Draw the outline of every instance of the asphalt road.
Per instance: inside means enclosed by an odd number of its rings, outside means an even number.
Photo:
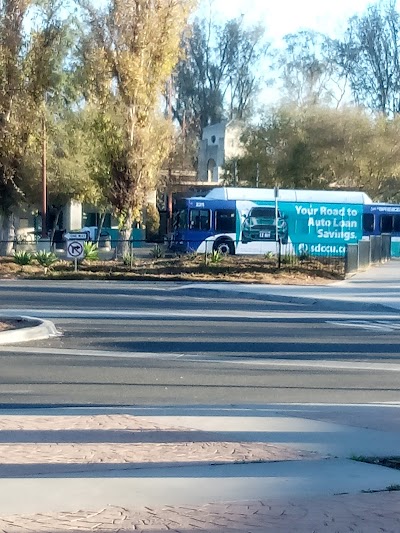
[[[159,284],[105,282],[0,282],[0,314],[12,312],[50,318],[64,335],[47,341],[0,348],[0,405],[60,404],[79,405],[151,405],[216,404],[221,405],[279,403],[360,403],[400,401],[399,370],[400,314],[384,312],[311,302],[272,301],[265,298],[212,291],[193,290],[186,284],[163,283]]]

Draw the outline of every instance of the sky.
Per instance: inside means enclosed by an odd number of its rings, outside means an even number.
[[[348,19],[352,16],[364,12],[370,3],[377,3],[370,0],[203,0],[200,9],[202,13],[209,11],[211,2],[211,12],[218,14],[218,18],[225,19],[230,19],[243,14],[246,22],[253,24],[259,21],[266,26],[269,39],[278,46],[284,35],[297,32],[302,29],[311,29],[319,31],[332,37],[339,36],[345,31]]]
[[[245,23],[250,24],[260,23],[266,27],[266,38],[271,44],[273,48],[278,48],[284,45],[283,39],[285,35],[307,29],[318,31],[332,38],[340,38],[346,30],[350,18],[355,15],[362,15],[370,4],[376,4],[378,0],[200,0],[200,6],[198,10],[198,15],[207,17],[211,11],[213,17],[221,22],[243,15]],[[259,96],[259,104],[264,105],[275,104],[281,96],[279,87],[276,83],[270,87],[264,86]],[[266,71],[267,80],[270,74]]]

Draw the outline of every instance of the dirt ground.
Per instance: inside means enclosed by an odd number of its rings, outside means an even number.
[[[283,258],[279,269],[276,258],[269,258],[249,256],[224,256],[220,262],[213,263],[209,260],[206,262],[203,255],[153,259],[135,259],[131,265],[125,265],[122,260],[98,261],[81,261],[78,267],[78,272],[74,272],[73,262],[59,260],[46,275],[38,264],[33,263],[22,267],[14,263],[13,258],[0,258],[0,279],[92,279],[146,281],[226,282],[266,284],[292,284],[297,285],[314,284],[326,284],[333,281],[344,279],[344,263],[342,258],[317,259],[313,258],[301,261],[295,258]]]
[[[24,324],[22,320],[3,319],[1,320],[0,321],[0,332],[19,328],[24,327]]]

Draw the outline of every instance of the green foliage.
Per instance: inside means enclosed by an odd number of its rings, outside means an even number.
[[[151,250],[150,255],[151,257],[155,259],[159,259],[164,257],[165,255],[165,253],[162,247],[158,245],[157,245]]]
[[[335,188],[360,189],[368,193],[376,200],[399,200],[400,180],[400,118],[371,117],[367,112],[357,108],[347,108],[335,109],[318,105],[299,107],[292,105],[277,108],[264,115],[260,125],[251,127],[244,132],[243,139],[245,154],[238,162],[238,166],[241,185],[254,186],[257,164],[259,165],[260,187],[272,187],[277,183],[283,188],[329,189]]]
[[[99,259],[99,255],[98,246],[96,243],[90,242],[85,242],[83,246],[84,258],[85,260],[90,261],[95,261]]]
[[[219,122],[223,119],[246,119],[251,113],[253,103],[261,82],[260,69],[261,62],[265,59],[269,46],[264,37],[265,29],[261,24],[246,28],[242,17],[229,20],[224,23],[216,23],[210,20],[196,18],[192,24],[189,32],[185,33],[181,47],[187,52],[177,66],[175,79],[176,95],[176,103],[173,107],[174,117],[184,129],[190,139],[201,136],[202,129],[208,125]]]
[[[305,262],[310,260],[311,259],[311,255],[307,252],[303,251],[298,256],[298,260],[301,262]]]
[[[47,274],[47,273],[56,262],[58,262],[58,258],[53,252],[49,252],[44,250],[41,250],[34,255],[35,260],[39,263],[38,264],[44,268],[44,273]]]
[[[347,78],[350,83],[353,95],[356,101],[375,111],[391,116],[400,111],[399,89],[400,85],[400,53],[398,43],[398,37],[400,30],[400,17],[395,1],[390,0],[371,3],[362,15],[352,17],[349,21],[347,31],[343,39],[336,41],[336,59],[338,66],[342,71],[342,75]]]
[[[128,253],[123,255],[122,260],[123,264],[130,267],[136,259],[135,254],[131,253]]]
[[[14,262],[22,267],[28,265],[32,264],[33,257],[32,253],[25,251],[14,252],[13,259]]]
[[[89,29],[79,45],[82,51],[82,69],[87,88],[86,92],[92,115],[92,146],[91,173],[98,182],[103,193],[108,199],[116,216],[121,217],[121,231],[122,254],[126,253],[132,225],[141,209],[148,191],[156,188],[163,163],[170,151],[173,132],[171,121],[162,115],[159,108],[160,95],[180,55],[180,38],[192,6],[192,1],[182,0],[167,2],[161,0],[139,3],[133,0],[122,0],[118,2],[109,2],[106,7],[97,9],[90,1],[82,1]]]
[[[386,490],[390,492],[395,491],[400,491],[400,484],[392,484],[388,486],[387,485]]]
[[[282,254],[280,260],[282,265],[291,266],[289,265],[294,265],[295,261],[295,257],[290,254]]]
[[[276,255],[272,252],[270,251],[266,253],[265,252],[264,257],[266,259],[273,259],[275,256]]]
[[[209,254],[207,255],[207,259],[209,263],[214,264],[218,264],[222,262],[224,258],[224,254],[216,250],[214,250]]]
[[[153,204],[148,203],[146,207],[146,228],[150,234],[158,234],[158,233],[160,226],[160,216],[157,207]]]

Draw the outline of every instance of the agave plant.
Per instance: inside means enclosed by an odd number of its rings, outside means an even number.
[[[90,242],[85,242],[83,246],[84,252],[84,259],[88,261],[95,261],[99,259],[98,245],[96,243]]]
[[[211,254],[209,254],[209,262],[213,264],[217,264],[222,262],[224,257],[224,254],[216,250],[213,250]]]
[[[124,266],[127,266],[132,267],[132,265],[136,258],[134,253],[127,253],[125,254],[124,254],[122,259]]]
[[[14,263],[21,266],[21,270],[23,267],[32,263],[33,257],[31,253],[26,251],[18,251],[14,253],[13,259]]]
[[[37,252],[34,257],[37,262],[44,268],[44,272],[46,275],[49,270],[50,270],[54,263],[56,263],[58,260],[57,256],[52,252],[44,251],[46,250],[42,250],[38,252]]]
[[[157,245],[151,250],[150,254],[153,259],[159,259],[163,258],[165,254],[164,251],[161,246]]]

